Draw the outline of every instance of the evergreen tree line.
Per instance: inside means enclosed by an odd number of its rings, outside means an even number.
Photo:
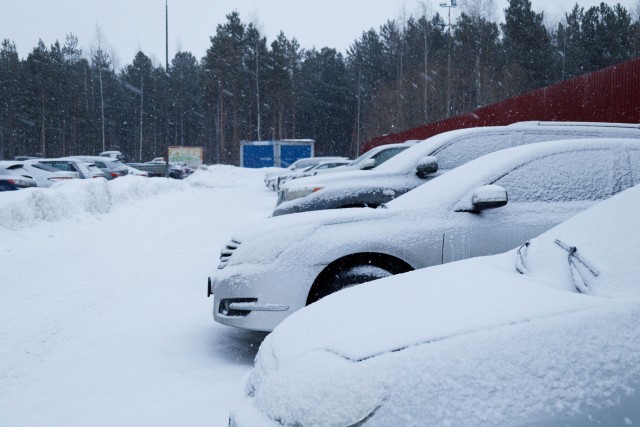
[[[377,30],[364,31],[344,55],[331,48],[303,49],[282,33],[269,45],[255,25],[243,23],[237,11],[229,14],[223,24],[218,25],[205,56],[199,60],[188,52],[178,52],[167,69],[155,64],[142,52],[137,53],[131,64],[116,70],[108,53],[100,46],[87,58],[74,35],[68,35],[62,46],[57,42],[48,48],[41,42],[21,61],[14,43],[5,39],[0,46],[0,158],[36,154],[49,157],[77,154],[93,154],[113,148],[124,152],[130,161],[145,161],[165,154],[168,145],[204,146],[206,163],[239,164],[239,141],[308,138],[316,140],[316,155],[356,155],[363,142],[375,136],[400,131],[459,114],[562,80],[637,57],[640,53],[640,22],[619,4],[612,7],[605,4],[585,9],[577,4],[553,30],[545,26],[543,14],[532,11],[530,0],[510,0],[503,23],[492,22],[477,9],[467,8],[450,27],[441,14],[424,14],[388,21]]]

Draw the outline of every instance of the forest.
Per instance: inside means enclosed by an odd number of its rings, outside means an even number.
[[[353,42],[344,54],[333,48],[302,49],[296,40],[281,33],[269,44],[254,24],[244,22],[237,11],[230,12],[210,37],[210,45],[204,57],[198,59],[190,52],[177,52],[168,65],[154,64],[146,54],[138,51],[131,63],[117,70],[107,50],[99,45],[89,53],[82,51],[78,38],[69,32],[63,43],[57,42],[48,47],[41,42],[22,60],[12,40],[4,39],[0,47],[0,158],[11,159],[17,155],[56,157],[77,154],[96,154],[105,150],[121,150],[130,161],[146,161],[165,154],[168,146],[204,146],[205,162],[238,165],[240,141],[309,138],[316,140],[315,154],[357,156],[363,143],[372,137],[397,132],[467,112],[531,90],[640,56],[640,21],[620,4],[585,8],[577,5],[556,24],[548,24],[543,13],[533,12],[530,0],[510,0],[499,23],[481,8],[466,7],[450,25],[445,14],[427,11],[384,22],[378,29],[369,29]]]

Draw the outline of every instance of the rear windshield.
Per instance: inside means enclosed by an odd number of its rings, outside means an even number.
[[[37,163],[33,163],[31,166],[36,169],[42,170],[50,172],[59,172],[60,170],[52,166],[47,164]]]

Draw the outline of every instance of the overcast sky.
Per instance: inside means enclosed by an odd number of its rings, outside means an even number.
[[[169,1],[169,60],[179,51],[189,51],[199,59],[204,55],[218,24],[225,22],[227,13],[238,10],[243,23],[255,22],[269,44],[281,30],[289,38],[295,37],[303,48],[333,47],[343,52],[365,31],[371,28],[378,29],[386,20],[399,18],[404,10],[406,15],[419,14],[421,0],[170,0]],[[11,39],[16,45],[20,56],[24,58],[37,44],[40,38],[48,47],[57,40],[63,45],[66,34],[72,33],[78,37],[84,52],[88,54],[99,28],[119,67],[131,63],[137,51],[141,50],[157,64],[164,64],[165,52],[165,0],[1,0],[0,17],[0,39]],[[532,0],[533,10],[544,11],[548,20],[557,21],[575,4],[577,0]],[[502,21],[502,12],[509,0],[496,0],[497,20]],[[437,0],[422,0],[430,4],[431,11],[446,13]],[[640,0],[620,0],[621,5],[635,11]],[[599,4],[601,0],[578,0],[579,4],[586,7]]]

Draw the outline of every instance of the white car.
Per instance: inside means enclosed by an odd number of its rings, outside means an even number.
[[[37,185],[34,179],[29,176],[22,175],[11,168],[12,167],[6,168],[0,165],[0,192],[5,191],[12,191],[20,189],[32,187],[36,187]]]
[[[351,426],[374,427],[399,426],[538,426],[628,426],[640,424],[640,269],[638,245],[640,238],[640,186],[636,186],[578,215],[520,247],[503,254],[471,259],[403,274],[339,292],[294,314],[263,340],[252,371],[244,378],[242,392],[231,410],[229,426]]]
[[[145,177],[149,177],[149,173],[147,171],[143,171],[133,167],[126,164],[125,163],[125,167],[126,167],[128,171],[128,175]]]
[[[300,171],[309,167],[325,161],[336,161],[349,160],[344,157],[311,157],[309,158],[305,158],[299,159],[286,168],[280,168],[272,169],[265,173],[264,181],[265,185],[268,188],[275,191],[280,177],[286,176],[300,172]]]
[[[219,323],[242,328],[270,331],[293,312],[345,287],[394,274],[471,257],[499,253],[522,243],[594,204],[640,182],[640,140],[616,139],[594,139],[546,142],[517,147],[489,154],[453,170],[377,209],[347,209],[307,212],[264,219],[236,233],[222,251],[218,268],[209,278],[209,293],[214,295],[213,316]]]
[[[354,171],[337,175],[304,178],[284,185],[278,195],[278,200],[273,212],[274,216],[307,211],[349,207],[375,207],[387,202],[436,177],[469,161],[489,153],[510,147],[552,140],[595,138],[640,138],[640,129],[638,125],[615,123],[532,122],[521,122],[512,125],[461,129],[442,133],[418,143],[372,170],[366,171]]]
[[[40,163],[38,160],[25,160],[20,162],[12,161],[0,161],[0,167],[10,168],[15,172],[23,176],[27,176],[33,179],[38,187],[50,187],[56,182],[77,178],[76,173],[61,171],[49,165]]]
[[[47,158],[41,159],[34,160],[39,163],[51,166],[62,171],[74,173],[77,178],[83,179],[104,178],[105,176],[103,172],[93,163],[87,162],[79,159],[69,158]]]
[[[290,176],[289,180],[295,179],[299,179],[305,177],[311,176],[322,175],[326,173],[331,173],[337,168],[341,168],[348,165],[353,161],[346,159],[339,159],[335,160],[323,161],[317,164],[310,166],[299,171],[295,173]]]
[[[380,165],[415,144],[414,141],[396,144],[389,144],[376,147],[359,156],[348,164],[328,170],[327,173],[341,173],[353,171],[358,171],[369,170]],[[276,190],[280,190],[284,184],[291,180],[291,179],[299,178],[296,173],[279,176],[276,185]]]

